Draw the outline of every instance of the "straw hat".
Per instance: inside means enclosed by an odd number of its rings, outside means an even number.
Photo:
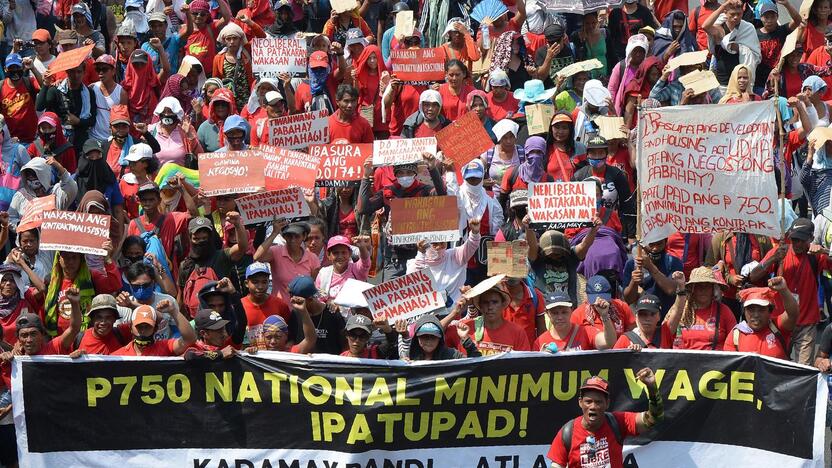
[[[692,270],[689,280],[685,285],[690,286],[695,284],[708,283],[715,284],[723,287],[727,285],[718,279],[715,272],[712,268],[705,266],[699,267]]]
[[[507,306],[511,299],[508,293],[502,288],[501,284],[507,275],[503,274],[499,274],[482,281],[474,287],[462,295],[466,298],[473,300],[476,307],[479,308],[479,300],[482,294],[489,291],[493,291],[497,292],[503,297],[504,307]]]

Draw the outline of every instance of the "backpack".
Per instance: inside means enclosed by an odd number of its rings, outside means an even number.
[[[200,300],[198,296],[201,289],[208,283],[214,281],[219,281],[219,277],[213,267],[217,257],[215,256],[212,261],[210,266],[202,267],[193,263],[193,268],[188,275],[187,279],[184,284],[182,295],[183,304],[190,317],[194,317],[199,309]],[[183,271],[188,267],[183,266]]]
[[[571,450],[571,446],[573,426],[575,419],[571,419],[564,424],[561,429],[561,440],[566,450],[567,456]],[[623,439],[619,425],[617,420],[613,414],[609,412],[605,412],[604,414],[618,444],[623,446]]]
[[[790,350],[786,347],[786,343],[784,338],[782,334],[775,324],[770,321],[769,326],[770,331],[772,332],[786,354],[788,355]],[[734,328],[732,334],[732,341],[735,351],[740,351],[738,347],[739,343],[740,330],[738,328]]]
[[[489,148],[486,152],[485,174],[489,174],[491,164],[493,160],[495,149],[494,147]],[[522,165],[525,161],[525,150],[523,146],[515,145],[518,155],[518,159]]]
[[[627,331],[624,335],[634,344],[638,344],[644,348],[648,348],[650,344],[657,349],[661,349],[661,340],[662,330],[661,326],[659,326],[653,336],[649,343],[645,343],[641,336],[633,330]]]

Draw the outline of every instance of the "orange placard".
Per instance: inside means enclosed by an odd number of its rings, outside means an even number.
[[[261,145],[259,151],[266,162],[264,173],[266,190],[271,191],[294,187],[298,187],[310,190],[314,188],[321,157],[305,153],[267,145]]]
[[[494,146],[493,142],[475,112],[468,112],[462,117],[451,123],[435,135],[439,147],[446,158],[450,158],[456,163],[457,167],[461,167]]]
[[[102,246],[105,241],[109,240],[111,215],[106,215],[67,211],[44,211],[41,226],[41,232],[40,249],[46,250],[64,251],[105,256],[107,252]]]
[[[18,233],[40,227],[43,219],[43,211],[51,211],[56,209],[56,197],[53,193],[47,196],[35,198],[28,203],[17,228]]]
[[[243,193],[253,193],[264,190],[265,186],[264,168],[266,164],[261,154],[257,151],[237,151],[206,153],[199,154],[199,166],[200,189],[207,197]]]
[[[445,73],[444,69],[446,56],[445,52],[440,48],[429,48],[425,49],[395,49],[391,51],[391,73],[404,82],[411,83],[417,83],[441,81],[445,80]]]
[[[459,222],[459,212],[456,196],[430,196],[424,197],[392,198],[390,202],[391,243],[394,245],[415,244],[420,240],[425,240],[429,242],[449,242],[460,239]]]
[[[79,66],[90,54],[95,45],[89,45],[60,53],[48,67],[48,71],[53,75],[59,72],[69,70]]]

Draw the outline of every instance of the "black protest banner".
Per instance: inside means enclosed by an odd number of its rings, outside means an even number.
[[[224,455],[245,460],[253,466],[307,466],[306,460],[339,462],[339,466],[366,467],[370,458],[398,460],[417,459],[420,467],[478,466],[475,461],[490,458],[484,466],[503,456],[517,457],[518,466],[550,466],[544,455],[560,426],[579,414],[577,400],[580,383],[594,373],[610,379],[613,411],[646,411],[646,391],[634,376],[642,367],[654,368],[664,403],[666,419],[641,438],[628,439],[630,461],[663,457],[668,464],[645,464],[641,466],[718,466],[707,461],[716,456],[769,466],[773,460],[806,461],[823,454],[822,433],[826,393],[818,372],[782,361],[735,353],[614,351],[570,354],[512,353],[498,358],[448,361],[419,365],[268,353],[213,363],[196,363],[179,360],[103,358],[80,363],[64,358],[15,360],[13,377],[15,418],[21,456],[43,466],[110,465],[140,454],[146,463],[169,466],[219,466]],[[799,466],[822,466],[807,462]]]

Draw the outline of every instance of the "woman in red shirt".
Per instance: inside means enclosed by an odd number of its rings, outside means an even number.
[[[816,49],[826,45],[826,40],[825,36],[829,23],[829,17],[832,12],[830,0],[817,0],[813,2],[808,15],[808,23],[801,38],[804,54],[801,61],[806,62],[810,54]]]
[[[689,297],[680,321],[679,327],[673,347],[677,349],[712,350],[720,349],[727,336],[737,323],[731,309],[718,300],[719,292],[728,285],[719,280],[712,268],[703,266],[693,269],[686,286],[686,290]]]
[[[453,59],[446,62],[445,66],[446,76],[446,83],[442,84],[438,90],[442,98],[442,114],[450,121],[454,121],[469,111],[466,105],[468,94],[476,89],[468,83],[470,75],[468,68],[459,60]]]
[[[684,295],[677,294],[677,298],[673,307],[663,322],[661,320],[661,303],[657,296],[650,294],[643,294],[639,299],[635,307],[637,328],[623,333],[615,344],[614,349],[630,349],[638,351],[644,348],[657,349],[669,349],[673,347],[673,340],[681,312],[685,302]],[[677,288],[684,288],[684,275],[680,272],[674,272],[673,279],[677,284]]]
[[[570,321],[573,310],[572,302],[568,295],[562,294],[557,294],[547,300],[546,313],[549,322],[547,330],[539,335],[532,346],[532,350],[545,351],[555,353],[556,349],[550,349],[549,344],[554,343],[557,347],[557,351],[603,350],[609,349],[616,339],[616,331],[608,314],[609,306],[601,317],[603,322],[603,332],[584,324],[574,324]]]
[[[574,172],[578,165],[585,165],[585,155],[576,155],[576,150],[574,142],[574,124],[570,115],[565,112],[558,112],[553,118],[551,123],[549,135],[549,145],[548,160],[546,168],[548,174],[557,182],[566,182],[570,181]]]
[[[367,45],[353,64],[355,85],[359,90],[359,98],[358,103],[359,109],[370,107],[372,111],[371,125],[376,139],[386,139],[389,135],[389,126],[382,120],[382,104],[381,96],[383,89],[381,85],[381,76],[387,72],[380,49],[375,45]]]

